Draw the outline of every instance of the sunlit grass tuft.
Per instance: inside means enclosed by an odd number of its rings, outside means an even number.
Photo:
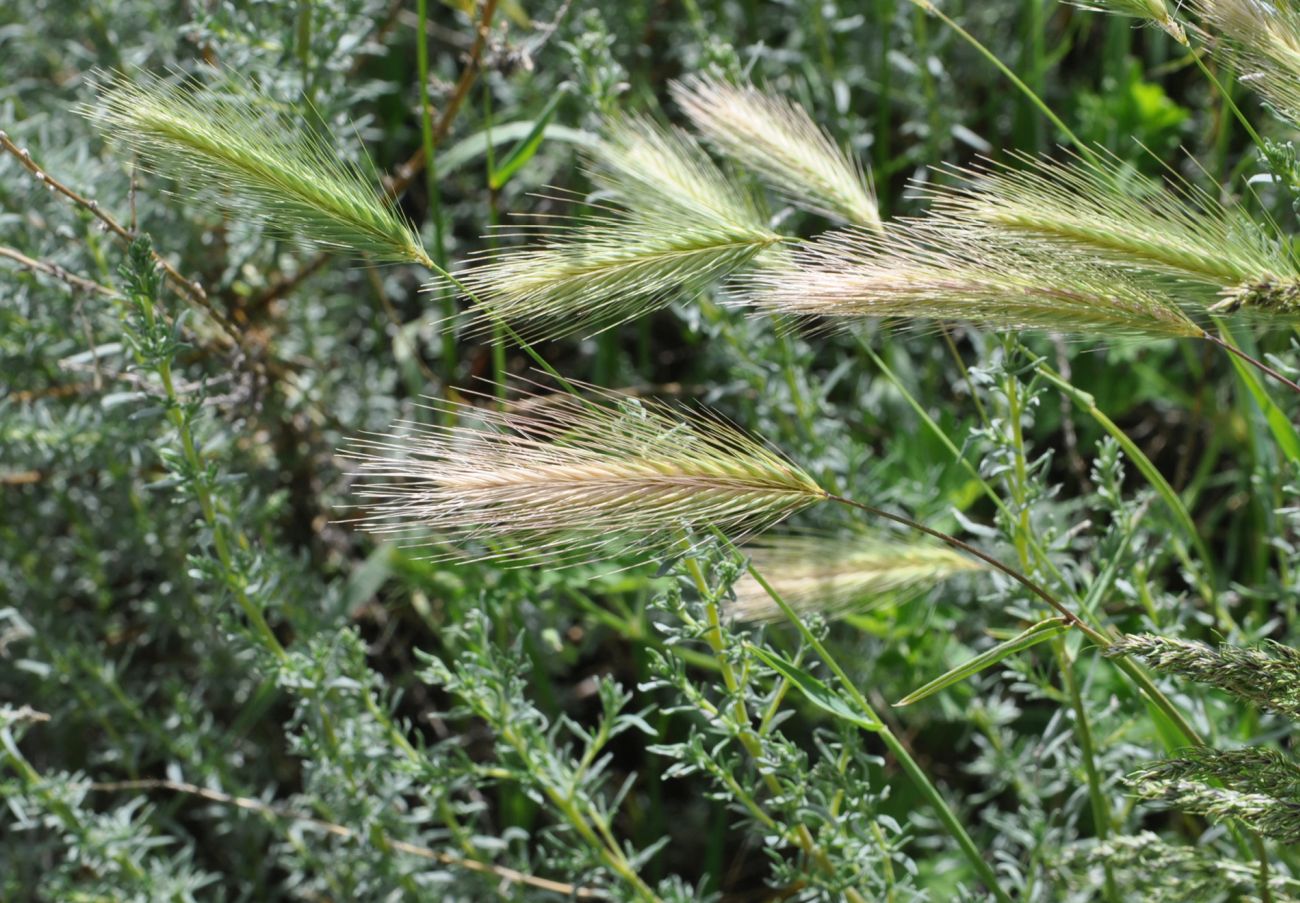
[[[526,335],[540,337],[605,329],[657,309],[684,290],[697,289],[740,268],[785,238],[770,228],[758,198],[716,165],[689,135],[640,116],[610,121],[604,139],[592,152],[592,179],[615,207],[600,207],[594,215],[515,230],[529,242],[487,254],[483,260],[457,274],[470,294],[485,307],[475,326],[482,331],[498,316]]]
[[[874,192],[860,162],[838,145],[798,104],[748,85],[734,85],[714,78],[695,76],[671,84],[672,95],[699,131],[724,155],[755,171],[797,205],[849,224],[879,229],[881,222]]]
[[[1034,236],[1095,253],[1126,267],[1148,268],[1231,292],[1239,286],[1270,282],[1300,284],[1300,265],[1284,241],[1238,207],[1223,204],[1207,192],[1180,180],[1166,186],[1143,177],[1113,158],[1091,161],[1077,158],[1065,163],[1027,155],[1016,155],[1017,166],[992,165],[976,170],[950,170],[962,180],[957,186],[931,188],[939,217]]]
[[[912,327],[936,321],[963,321],[998,329],[1035,329],[1102,340],[1126,336],[1193,337],[1203,332],[1160,287],[1058,245],[971,226],[956,229],[950,222],[908,221],[892,223],[883,235],[856,229],[831,233],[798,248],[787,268],[767,268],[747,278],[744,304],[764,313],[826,319],[835,323],[873,317]]]
[[[430,264],[418,237],[393,204],[377,192],[374,175],[338,157],[324,137],[286,123],[283,117],[269,113],[250,85],[232,79],[224,94],[189,83],[176,85],[144,73],[108,76],[100,103],[83,109],[109,137],[122,142],[160,173],[173,177],[184,191],[213,199],[236,214],[258,218],[276,231],[326,248],[368,256],[374,260]]]

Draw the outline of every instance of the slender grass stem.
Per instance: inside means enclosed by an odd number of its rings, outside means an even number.
[[[428,209],[433,229],[433,261],[440,267],[445,269],[447,261],[443,230],[444,226],[437,172],[432,110],[429,93],[429,71],[427,26],[428,18],[428,0],[418,0],[417,69],[421,110],[421,130]],[[442,332],[443,373],[449,380],[456,369],[457,349],[455,331],[449,328]],[[451,319],[455,313],[455,295],[449,292],[443,297],[443,314],[445,319]]]
[[[1197,49],[1189,46],[1189,52],[1195,64],[1218,92],[1235,117],[1250,137],[1252,141],[1262,153],[1265,149],[1265,145],[1263,140],[1234,99],[1229,91],[1205,63]]]
[[[1094,151],[1068,127],[1043,99],[991,50],[951,18],[944,13],[930,0],[910,0],[923,10],[941,20],[990,63],[1022,93],[1084,156],[1093,161],[1098,159]]]
[[[1062,638],[1058,638],[1052,643],[1059,666],[1063,684],[1075,715],[1075,730],[1086,778],[1096,837],[1103,841],[1109,837],[1112,829],[1110,809],[1096,764],[1096,757],[1090,723],[1074,670],[1074,662],[1070,659],[1067,646]],[[1109,863],[1103,863],[1104,885],[1104,894],[1109,903],[1122,903]]]

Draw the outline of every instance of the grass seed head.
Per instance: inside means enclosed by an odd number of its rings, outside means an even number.
[[[83,110],[111,137],[121,141],[159,172],[173,177],[185,189],[207,197],[236,214],[260,218],[276,231],[333,250],[349,251],[379,260],[428,264],[429,259],[414,231],[389,200],[376,193],[373,174],[340,159],[322,136],[306,131],[272,113],[250,84],[231,78],[223,95],[191,84],[171,84],[152,75],[109,76],[100,102]]]
[[[847,223],[879,230],[881,221],[874,192],[861,164],[815,123],[804,108],[784,98],[761,91],[750,85],[735,85],[714,78],[695,76],[671,84],[673,97],[695,126],[721,153],[752,169],[798,206]]]
[[[950,170],[960,181],[957,186],[928,188],[940,217],[1030,235],[1085,250],[1124,266],[1152,269],[1221,288],[1270,278],[1300,277],[1300,269],[1288,246],[1238,207],[1225,206],[1205,191],[1179,179],[1166,186],[1146,178],[1112,157],[1096,161],[1077,159],[1064,163],[1020,154],[1014,167],[993,164],[979,170]]]
[[[358,521],[373,533],[394,539],[478,547],[477,556],[522,564],[604,560],[631,551],[660,555],[671,553],[685,535],[714,527],[737,539],[764,529],[794,512],[825,499],[827,495],[808,475],[758,440],[708,412],[683,413],[650,400],[630,399],[593,390],[593,398],[561,395],[532,398],[502,411],[441,402],[438,413],[456,419],[453,426],[402,424],[389,436],[354,440],[347,456],[355,460],[362,483],[356,494],[367,511]]]
[[[768,267],[748,278],[743,303],[762,312],[843,321],[874,317],[908,325],[961,320],[996,329],[1035,329],[1099,339],[1127,336],[1184,337],[1201,336],[1201,331],[1160,287],[1066,247],[1001,232],[942,221],[895,221],[882,235],[858,229],[832,232],[797,249],[787,268]]]
[[[793,535],[759,539],[743,549],[760,575],[796,610],[817,612],[828,617],[841,616],[888,600],[903,601],[957,574],[984,569],[980,563],[943,546],[878,539],[867,536],[835,537],[812,535]],[[781,619],[783,613],[759,582],[746,572],[734,586],[734,600],[727,612],[737,620],[762,621]]]
[[[591,216],[514,231],[528,243],[491,253],[458,275],[472,297],[487,308],[473,328],[483,331],[498,316],[531,337],[553,337],[578,331],[600,331],[658,308],[683,290],[696,290],[741,268],[784,238],[768,227],[761,205],[754,195],[718,167],[688,135],[642,116],[609,121],[604,139],[593,151],[592,178],[617,208],[605,208]]]
[[[1277,643],[1268,643],[1256,649],[1225,644],[1214,648],[1202,643],[1148,634],[1136,634],[1122,637],[1105,650],[1108,656],[1138,656],[1156,671],[1180,676],[1221,689],[1265,710],[1300,719],[1300,652]]]
[[[1177,758],[1161,760],[1147,765],[1128,777],[1126,782],[1141,798],[1184,812],[1218,819],[1231,818],[1240,821],[1259,834],[1286,843],[1300,842],[1300,770],[1284,753],[1265,747],[1234,750],[1192,748],[1181,752]]]
[[[1246,67],[1240,80],[1255,87],[1279,113],[1293,124],[1300,124],[1300,8],[1291,0],[1189,0],[1189,6],[1203,21],[1202,34],[1232,68],[1240,68],[1241,60],[1232,58],[1231,51],[1236,50],[1244,57]]]
[[[1188,42],[1185,30],[1164,0],[1069,0],[1072,4],[1080,8],[1149,21],[1157,25],[1181,45],[1187,46]]]

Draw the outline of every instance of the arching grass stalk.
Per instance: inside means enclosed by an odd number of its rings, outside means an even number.
[[[925,12],[938,18],[989,62],[1023,94],[1085,157],[1094,158],[1094,151],[1068,127],[1043,99],[991,50],[929,0],[909,0]]]

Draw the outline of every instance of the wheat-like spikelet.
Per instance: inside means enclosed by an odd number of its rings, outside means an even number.
[[[174,177],[183,188],[211,198],[238,215],[253,215],[281,234],[294,236],[323,247],[367,255],[377,260],[428,264],[429,259],[415,232],[362,169],[337,157],[323,137],[294,126],[258,107],[250,85],[233,80],[230,94],[220,95],[192,84],[170,84],[146,73],[135,77],[109,76],[100,102],[83,110],[111,137],[121,141],[161,173]]]
[[[1115,15],[1146,20],[1152,22],[1161,28],[1179,43],[1185,46],[1189,43],[1184,29],[1164,0],[1068,0],[1072,5],[1088,10],[1109,13]]]
[[[831,537],[815,535],[792,535],[759,539],[742,549],[763,579],[795,609],[836,617],[882,599],[914,595],[956,574],[984,568],[981,563],[944,547],[914,542],[909,543],[866,536],[850,537]],[[728,606],[728,614],[739,620],[772,620],[781,618],[783,613],[760,583],[747,573],[734,586],[734,602]]]
[[[1155,670],[1184,677],[1222,689],[1263,709],[1300,719],[1300,651],[1270,641],[1258,649],[1226,645],[1214,648],[1202,643],[1147,634],[1136,634],[1122,637],[1105,650],[1107,656],[1134,655],[1141,657]]]
[[[1170,843],[1153,833],[1144,831],[1136,835],[1114,836],[1101,840],[1079,842],[1065,847],[1063,864],[1082,873],[1072,876],[1071,882],[1085,893],[1084,900],[1093,897],[1103,877],[1093,870],[1105,866],[1113,873],[1119,886],[1126,890],[1123,899],[1140,900],[1144,903],[1190,903],[1209,900],[1246,899],[1260,888],[1258,865],[1217,857],[1211,845],[1197,846]],[[1292,893],[1300,886],[1293,878],[1274,872],[1269,878],[1274,903],[1296,903]]]
[[[720,152],[759,174],[795,204],[832,218],[878,230],[881,224],[877,203],[868,178],[860,163],[819,127],[802,107],[792,101],[763,92],[750,85],[734,85],[714,78],[695,76],[669,85],[675,100],[696,127]]]
[[[688,135],[641,116],[610,121],[605,139],[592,151],[592,179],[619,206],[589,217],[519,231],[529,243],[486,254],[484,261],[457,274],[470,294],[488,309],[473,327],[481,330],[499,316],[527,335],[547,337],[578,331],[600,331],[660,307],[684,288],[701,287],[738,269],[784,237],[770,229],[757,198],[721,170]]]
[[[519,563],[600,560],[633,550],[658,556],[672,551],[685,535],[714,528],[738,538],[766,528],[798,510],[828,498],[809,476],[758,440],[706,411],[680,412],[650,400],[632,399],[593,390],[591,398],[557,394],[500,411],[439,402],[439,413],[457,418],[454,427],[401,424],[391,436],[354,441],[349,452],[364,479],[357,494],[368,510],[359,523],[374,533],[399,539],[477,547],[474,555]]]
[[[1188,5],[1204,22],[1203,34],[1221,55],[1235,48],[1244,58],[1248,70],[1241,80],[1254,86],[1291,123],[1300,123],[1300,8],[1292,0],[1191,0]]]
[[[797,249],[788,268],[766,268],[746,280],[747,292],[742,302],[763,312],[838,321],[875,317],[910,325],[933,321],[964,321],[999,329],[1033,329],[1098,338],[1121,336],[1190,337],[1204,334],[1165,292],[1152,284],[1059,245],[983,229],[922,221],[895,221],[883,235],[861,230],[845,230],[828,234]]]
[[[1263,749],[1220,751],[1209,749],[1190,749],[1177,758],[1152,762],[1128,777],[1127,783],[1142,798],[1184,812],[1212,817],[1238,819],[1258,834],[1288,843],[1300,842],[1300,770],[1279,752]]]
[[[1288,294],[1300,293],[1300,266],[1288,245],[1239,208],[1225,206],[1206,192],[1180,180],[1167,187],[1136,174],[1112,158],[1093,160],[1074,159],[1065,164],[1027,155],[1018,155],[1016,167],[992,164],[980,170],[949,170],[961,179],[960,185],[930,188],[938,216],[960,223],[974,223],[1048,239],[1096,253],[1121,265],[1153,269],[1217,287],[1226,297],[1214,310],[1228,312],[1246,307],[1261,311],[1288,312]]]

